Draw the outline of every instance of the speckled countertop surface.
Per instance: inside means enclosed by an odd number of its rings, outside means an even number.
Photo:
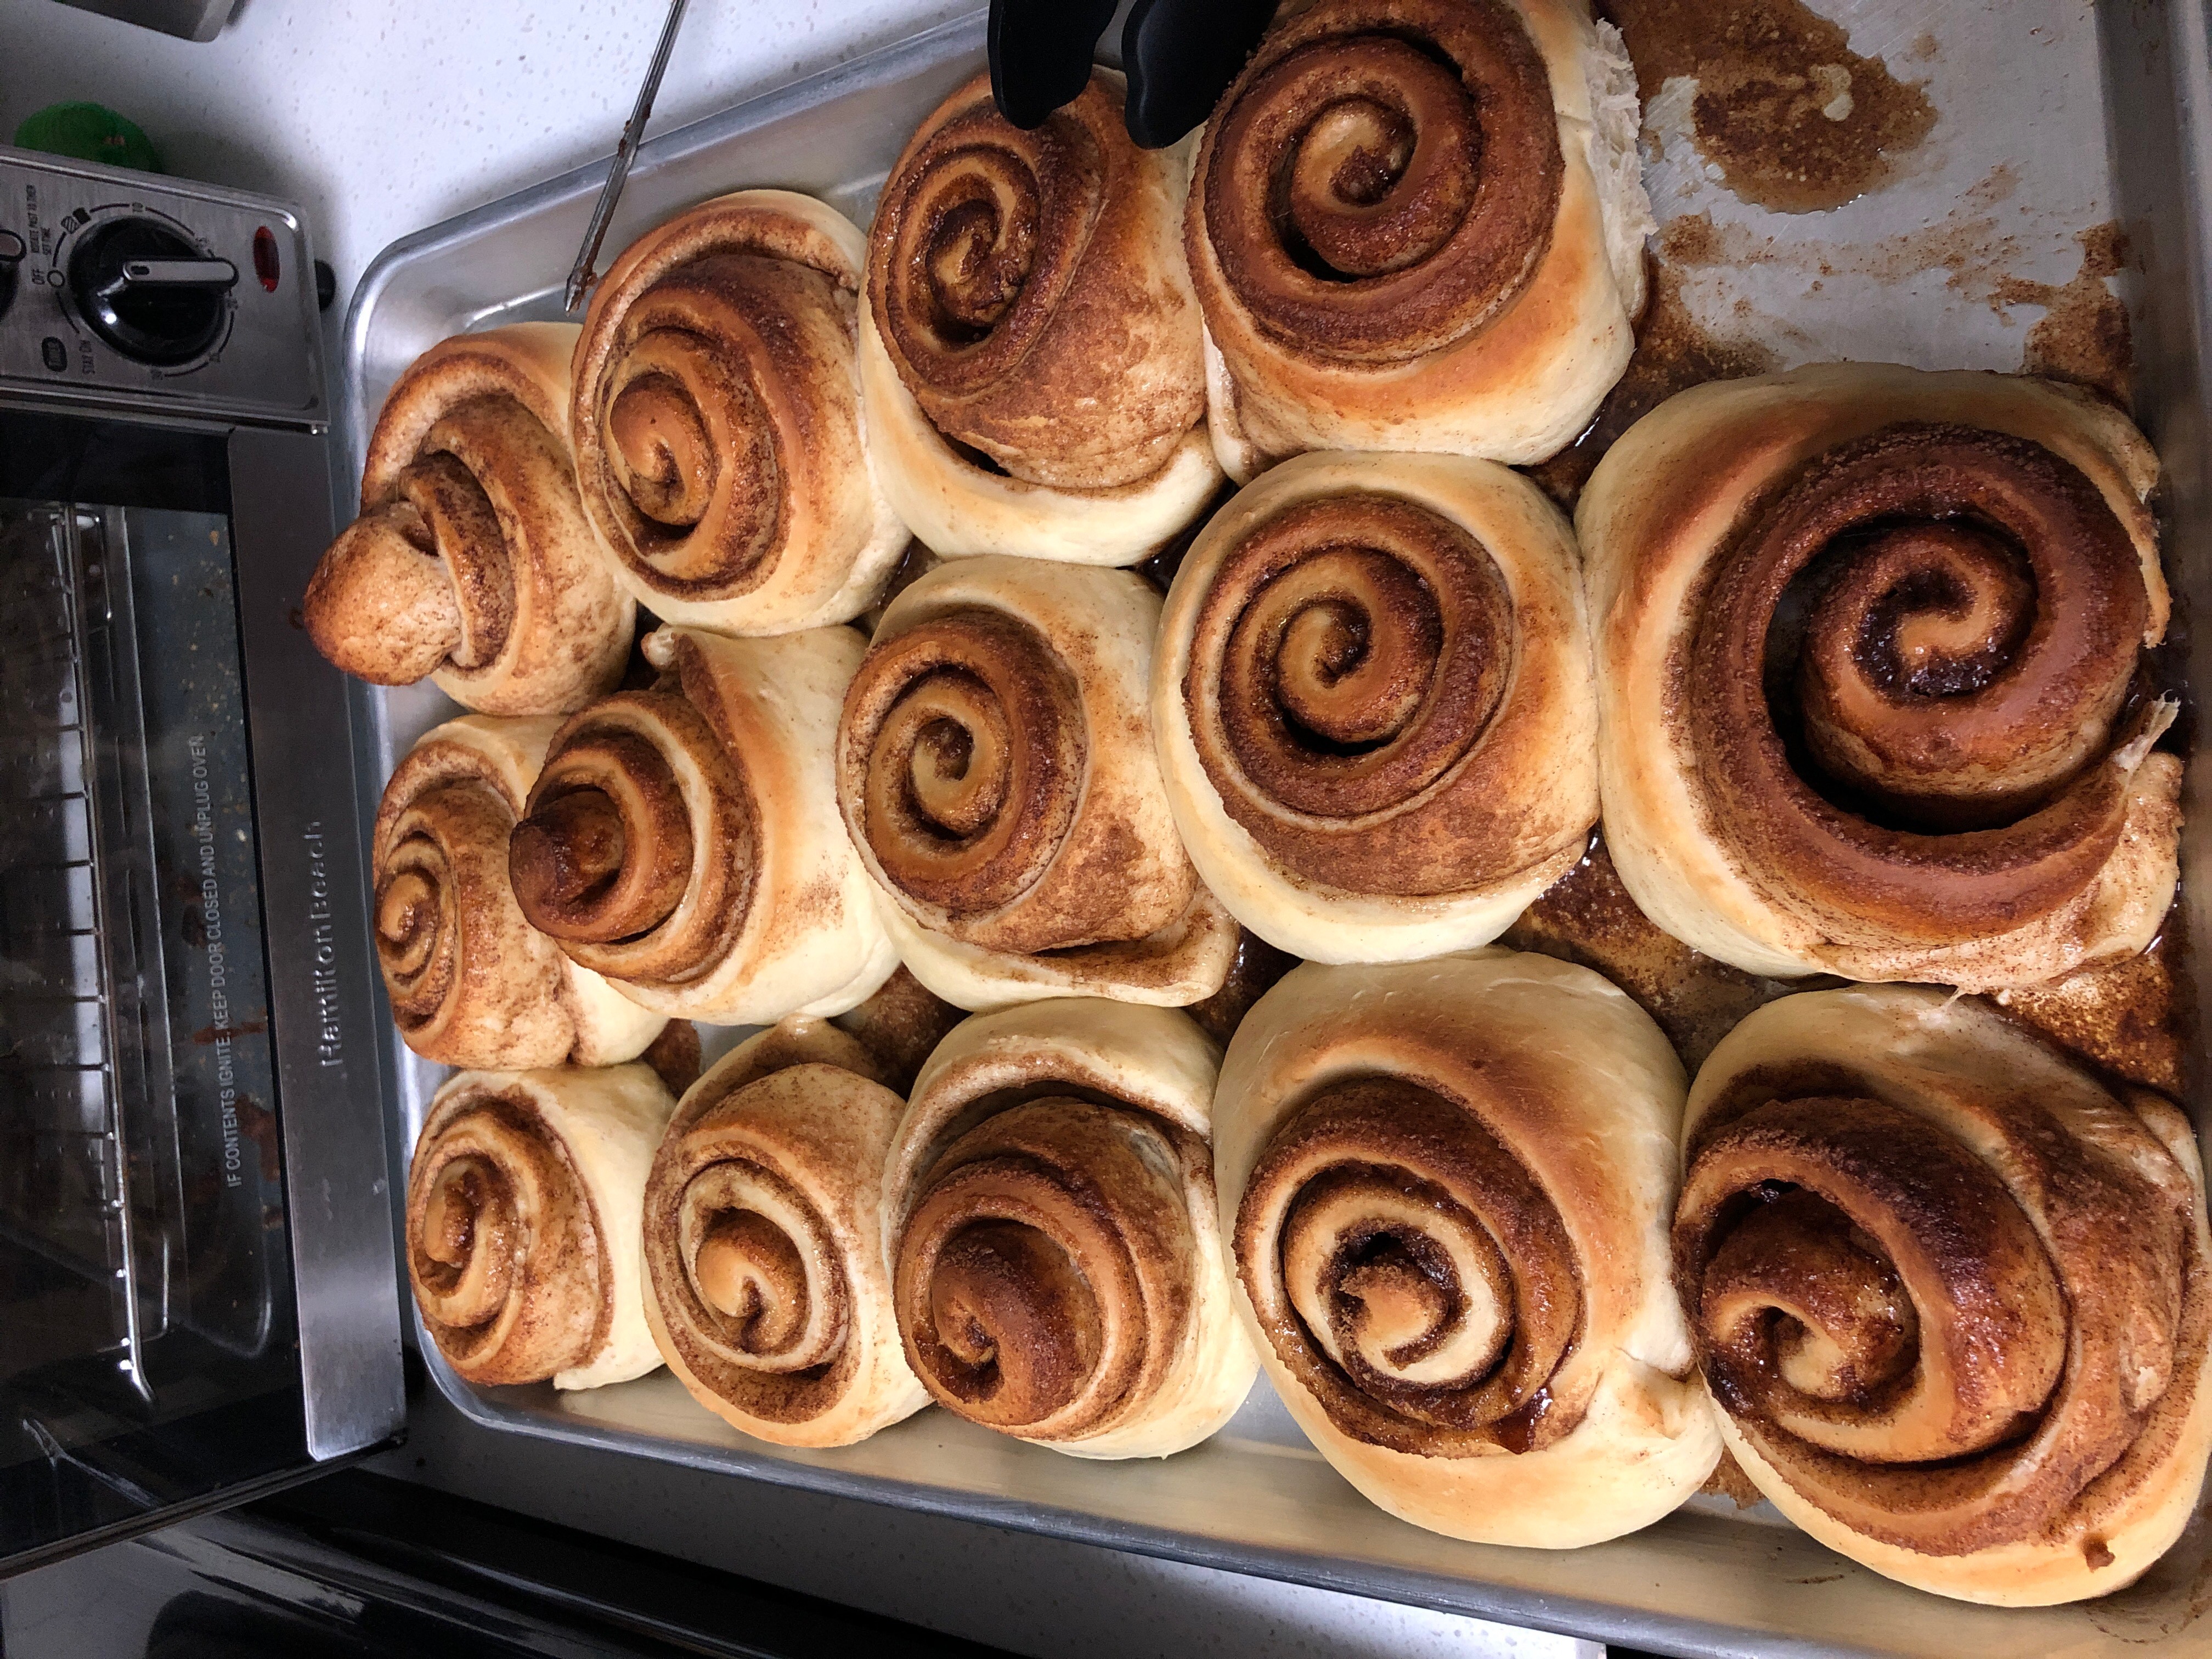
[[[222,35],[206,46],[177,41],[43,0],[0,0],[0,138],[33,110],[64,99],[94,99],[125,112],[149,131],[172,173],[277,194],[301,204],[344,298],[376,252],[396,237],[611,150],[664,14],[663,0],[246,0]],[[1351,1655],[1403,1659],[1594,1659],[1595,1645],[1409,1608],[562,1447],[501,1438],[464,1422],[431,1393],[416,1406],[410,1446],[373,1468],[1024,1653],[1063,1656]],[[968,0],[693,0],[652,125],[659,131],[969,9]]]

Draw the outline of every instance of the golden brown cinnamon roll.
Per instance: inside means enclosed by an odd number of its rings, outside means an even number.
[[[1838,364],[1698,388],[1674,398],[1633,427],[1601,463],[1579,504],[1601,701],[1601,773],[1607,840],[1624,883],[1655,923],[1708,954],[1754,973],[1929,980],[1976,989],[2034,983],[2094,959],[2141,951],[2166,911],[2176,878],[2179,760],[2151,750],[2172,708],[2144,694],[2143,652],[2164,636],[2169,605],[2147,498],[2156,458],[2123,415],[2081,393],[2021,377]]]
[[[578,331],[571,324],[522,324],[446,340],[422,355],[391,389],[371,435],[362,486],[362,512],[318,562],[301,605],[307,628],[320,653],[345,672],[375,684],[398,686],[428,678],[459,703],[489,714],[566,714],[619,681],[635,630],[635,606],[617,590],[580,503],[568,438],[568,356]]]
[[[643,652],[663,678],[653,690],[618,693],[578,714],[557,732],[509,843],[509,874],[523,915],[576,963],[604,975],[633,1000],[669,1016],[720,1024],[762,1024],[793,1012],[838,1014],[867,997],[897,966],[872,891],[838,822],[830,754],[841,700],[865,648],[858,635],[842,627],[751,640],[666,627],[647,636]]]
[[[961,87],[921,125],[884,184],[870,240],[860,364],[871,447],[893,505],[918,537],[941,556],[1006,553],[1086,563],[1131,565],[1165,544],[1203,510],[1220,480],[1206,435],[1200,320],[1178,241],[1187,166],[1182,152],[1137,149],[1123,123],[1121,76],[1097,69],[1086,90],[1032,131],[1017,131],[995,112],[988,76]]]
[[[1645,287],[1641,245],[1653,224],[1640,180],[1635,77],[1616,31],[1592,21],[1586,0],[1322,0],[1274,25],[1217,106],[1199,152],[1185,220],[1190,270],[1207,327],[1209,423],[1224,469],[1241,482],[1282,457],[1310,449],[1431,451],[1524,463],[1549,457],[1582,430],[1627,363]]]
[[[2182,1114],[2147,1091],[2119,1097],[1984,1006],[1918,987],[1806,993],[1759,1010],[1723,1042],[1698,1073],[1684,1130],[1684,1183],[1674,1231],[1676,1272],[1721,1427],[1736,1462],[1778,1509],[1825,1544],[1885,1575],[1936,1593],[2000,1605],[2046,1605],[2101,1595],[2131,1583],[2173,1542],[2195,1509],[2212,1440],[2207,1369],[2212,1325],[2212,1258],[2198,1151]]]
[[[958,1026],[924,1065],[893,1150],[884,1192],[894,1252],[896,1310],[909,1364],[937,1401],[970,1420],[1080,1457],[1164,1456],[1200,1442],[1224,1424],[1249,1391],[1256,1361],[1231,1309],[1210,1166],[1210,1105],[1219,1054],[1185,1014],[1169,1010],[1068,998],[975,1017]]]
[[[1658,1520],[1698,1488],[1717,1462],[1719,1436],[1697,1395],[1688,1336],[1669,1280],[1667,1244],[1684,1079],[1662,1033],[1624,994],[1591,971],[1547,957],[1487,951],[1406,965],[1297,968],[1255,1006],[1229,1047],[1216,1103],[1216,1173],[1240,1290],[1267,1370],[1295,1419],[1333,1465],[1378,1506],[1419,1526],[1474,1541],[1564,1548],[1610,1539]]]
[[[668,1366],[699,1401],[739,1429],[781,1445],[829,1446],[851,1444],[923,1407],[928,1398],[907,1366],[892,1310],[883,1199],[884,1168],[904,1104],[875,1056],[856,1040],[817,1019],[797,1016],[741,1043],[685,1093],[654,1158],[643,1201],[647,1319]]]
[[[750,190],[716,198],[682,214],[632,244],[596,288],[576,350],[571,423],[582,501],[625,589],[663,620],[738,635],[776,634],[847,622],[867,608],[907,543],[905,530],[879,490],[861,438],[854,332],[865,244],[857,228],[824,204],[787,191]]]
[[[649,1067],[635,1064],[605,1068],[465,1072],[451,1079],[431,1100],[410,1164],[404,1232],[409,1273],[424,1327],[454,1370],[470,1382],[488,1386],[548,1380],[561,1389],[591,1388],[640,1376],[660,1364],[642,1309],[639,1238],[641,1209],[647,1169],[676,1103]]]
[[[617,994],[600,975],[572,963],[522,916],[509,883],[508,842],[559,721],[552,717],[506,720],[465,715],[433,729],[401,761],[385,789],[372,836],[373,921],[380,967],[399,1033],[410,1048],[429,1060],[459,1067],[511,1070],[556,1066],[605,1066],[635,1059],[652,1043],[666,1020]]]
[[[1219,988],[1235,948],[1236,926],[1196,878],[1176,836],[1146,718],[1145,689],[1161,602],[1134,574],[1005,557],[955,561],[916,580],[888,607],[846,700],[837,739],[838,799],[854,843],[884,897],[884,919],[907,967],[935,995],[971,1010],[1076,993],[1176,1006],[1196,1002]]]
[[[1152,672],[1152,709],[1170,800],[1199,875],[1246,927],[1302,957],[1334,962],[1407,959],[1487,942],[1579,858],[1597,812],[1595,698],[1577,553],[1565,521],[1528,480],[1492,463],[1450,456],[1309,456],[1290,461],[1245,489],[1200,534],[1170,588]]]

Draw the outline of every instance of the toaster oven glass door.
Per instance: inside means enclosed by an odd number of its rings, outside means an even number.
[[[10,1568],[297,1476],[328,1449],[311,1443],[281,1118],[288,1107],[276,1042],[242,622],[228,434],[0,412],[0,1559]]]

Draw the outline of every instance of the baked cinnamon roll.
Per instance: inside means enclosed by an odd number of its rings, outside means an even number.
[[[665,1015],[718,1024],[766,1024],[790,1013],[839,1014],[867,997],[897,966],[872,894],[838,822],[830,753],[841,700],[865,647],[857,634],[842,627],[754,640],[665,627],[647,636],[642,649],[663,678],[653,690],[618,693],[578,714],[558,730],[509,842],[509,873],[522,914],[576,963],[604,975],[632,1000]]]
[[[2174,707],[2148,693],[2144,652],[2164,637],[2170,607],[2147,497],[2157,477],[2154,454],[2123,415],[2081,392],[2021,377],[1837,364],[1698,388],[1670,400],[1623,435],[1595,471],[1578,507],[1596,648],[1601,716],[1601,769],[1607,841],[1625,884],[1655,923],[1703,951],[1753,973],[1924,980],[1976,989],[2024,985],[2146,946],[2168,908],[2175,881],[2179,761],[2153,749]]]
[[[923,1407],[928,1398],[905,1363],[892,1310],[882,1194],[887,1158],[904,1106],[874,1055],[856,1040],[819,1020],[798,1016],[746,1040],[712,1068],[684,1097],[654,1158],[642,1205],[647,1317],[670,1370],[702,1403],[738,1429],[781,1445],[830,1446],[851,1444]]]
[[[934,995],[970,1010],[1076,994],[1169,1006],[1194,1004],[1219,989],[1236,946],[1236,925],[1199,881],[1176,837],[1146,717],[1146,684],[1161,602],[1134,574],[996,556],[951,562],[915,580],[887,609],[846,699],[837,738],[837,796],[853,843],[883,896],[884,921],[908,969]]]
[[[1283,457],[1311,449],[1438,451],[1523,464],[1549,457],[1580,433],[1627,364],[1644,295],[1643,240],[1654,226],[1640,179],[1635,76],[1617,31],[1592,21],[1587,0],[1322,0],[1305,9],[1286,8],[1216,107],[1200,148],[1185,219],[1190,270],[1207,329],[1209,425],[1223,467],[1240,483]]]
[[[380,685],[410,684],[427,678],[464,707],[501,716],[569,713],[619,682],[635,629],[635,606],[617,590],[580,503],[566,431],[574,325],[524,323],[446,340],[422,354],[391,389],[371,434],[362,485],[362,511],[318,562],[301,603],[306,627],[319,652],[343,671]]]
[[[1216,1176],[1245,1315],[1273,1384],[1316,1447],[1364,1494],[1393,1516],[1472,1541],[1565,1548],[1610,1539],[1656,1521],[1698,1489],[1717,1462],[1719,1436],[1697,1394],[1688,1335],[1669,1279],[1667,1239],[1684,1083],[1681,1068],[1656,1026],[1621,993],[1590,970],[1545,957],[1491,950],[1413,964],[1293,969],[1245,1018],[1225,1056],[1215,1109]]]
[[[892,504],[915,534],[940,556],[1006,553],[1085,563],[1132,565],[1167,543],[1204,509],[1220,481],[1206,435],[1200,321],[1178,239],[1188,164],[1180,151],[1140,151],[1125,129],[1121,76],[1097,69],[1085,91],[1031,132],[1012,128],[994,109],[988,75],[969,81],[928,117],[899,158],[884,187],[870,240],[860,363],[871,447]]]
[[[2102,1595],[2133,1582],[2173,1542],[2195,1510],[2212,1441],[2207,1367],[2212,1325],[2212,1264],[2198,1151],[2185,1118],[2161,1097],[2134,1089],[2118,1096],[1986,1007],[1924,988],[1885,987],[1808,993],[1773,1003],[1745,1019],[1700,1068],[1685,1125],[1683,1188],[1674,1228],[1676,1273],[1722,1431],[1738,1464],[1778,1509],[1825,1544],[1882,1574],[1935,1593],[1999,1605],[2046,1605]]]
[[[1164,1456],[1200,1443],[1224,1424],[1249,1391],[1256,1360],[1232,1310],[1217,1218],[1210,1150],[1210,1101],[1220,1055],[1187,1016],[1174,1011],[1070,998],[975,1017],[958,1026],[924,1065],[892,1152],[884,1199],[892,1231],[896,1316],[912,1370],[938,1401],[973,1422],[1080,1457]]]
[[[408,1272],[425,1328],[449,1364],[466,1381],[485,1387],[551,1380],[557,1389],[585,1389],[639,1377],[661,1363],[642,1311],[639,1219],[647,1167],[676,1103],[649,1067],[635,1064],[605,1068],[462,1072],[432,1097],[410,1167],[404,1227]]]
[[[1565,520],[1527,479],[1494,464],[1451,456],[1305,456],[1285,464],[1243,490],[1206,526],[1182,563],[1169,595],[1152,671],[1152,711],[1170,805],[1199,876],[1246,927],[1297,956],[1328,962],[1405,960],[1487,942],[1580,857],[1598,811],[1595,704],[1577,552]]]
[[[635,1059],[654,1041],[666,1020],[619,994],[599,975],[571,962],[521,915],[508,880],[508,842],[559,721],[552,717],[506,720],[465,715],[432,729],[402,760],[385,788],[372,836],[373,921],[380,968],[401,1037],[414,1052],[432,1061],[466,1068],[514,1070],[562,1065],[605,1066]]]
[[[752,189],[708,201],[650,232],[623,252],[596,288],[575,351],[572,428],[581,499],[625,590],[664,621],[738,635],[777,634],[848,622],[866,610],[905,548],[908,535],[878,488],[861,435],[854,346],[864,244],[858,228],[825,204],[789,191]]]

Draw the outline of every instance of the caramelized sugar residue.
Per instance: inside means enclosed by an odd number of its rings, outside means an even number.
[[[2046,314],[2030,331],[2024,355],[2023,371],[2090,386],[2126,408],[2130,401],[2133,359],[2131,331],[2126,305],[2111,289],[2106,280],[2124,270],[2130,254],[2126,235],[2116,222],[2108,222],[2080,233],[2076,238],[2083,251],[2081,269],[2067,284],[2053,285],[2008,277],[2000,283],[1996,301],[2002,305],[2032,304],[2046,307]]]
[[[1667,934],[1648,920],[1625,888],[1599,833],[1582,861],[1525,910],[1499,941],[1510,948],[1534,951],[1594,969],[1623,989],[1657,1023],[1692,1074],[1729,1030],[1756,1008],[1784,994],[1841,982],[1824,978],[1786,981],[1753,975],[1713,959]]]
[[[1693,130],[1699,151],[1720,170],[1729,190],[1747,203],[1791,213],[1832,209],[1881,185],[1891,176],[1895,158],[1920,143],[1935,125],[1936,111],[1919,86],[1895,79],[1884,62],[1850,52],[1846,32],[1796,0],[1605,0],[1604,9],[1623,32],[1647,105],[1671,77],[1694,77]]]
[[[1675,393],[1703,382],[1768,373],[1780,365],[1773,351],[1761,344],[1722,341],[1708,334],[1693,319],[1682,297],[1680,275],[1668,264],[1647,258],[1650,298],[1638,326],[1636,348],[1626,373],[1602,403],[1593,422],[1574,442],[1548,460],[1529,469],[1530,476],[1564,508],[1571,512],[1589,476],[1607,449],[1634,422]]]
[[[1725,1498],[1732,1501],[1739,1510],[1751,1507],[1765,1500],[1764,1496],[1744,1472],[1730,1453],[1724,1450],[1716,1468],[1699,1489],[1702,1493]]]
[[[671,1093],[679,1097],[700,1078],[702,1060],[702,1040],[695,1025],[690,1020],[676,1019],[669,1021],[640,1056],[641,1061],[653,1071]]]
[[[1658,1024],[1692,1075],[1729,1031],[1755,1009],[1784,995],[1846,983],[1822,975],[1785,981],[1752,975],[1705,956],[1663,932],[1645,917],[1621,882],[1600,833],[1582,861],[1531,905],[1498,941],[1510,948],[1538,952],[1594,969],[1626,991]],[[2160,936],[2141,957],[2084,969],[2044,985],[1999,994],[1987,999],[2010,1019],[2118,1079],[2179,1095],[2184,1087],[2190,996],[2178,959],[2180,919],[2178,908]]]
[[[2123,1079],[2178,1096],[2185,1087],[2186,1045],[2184,1023],[2191,1000],[2178,956],[2182,919],[2178,902],[2158,938],[2142,955],[2114,963],[2091,965],[2044,984],[1999,994],[1990,999],[2008,1017]]]

